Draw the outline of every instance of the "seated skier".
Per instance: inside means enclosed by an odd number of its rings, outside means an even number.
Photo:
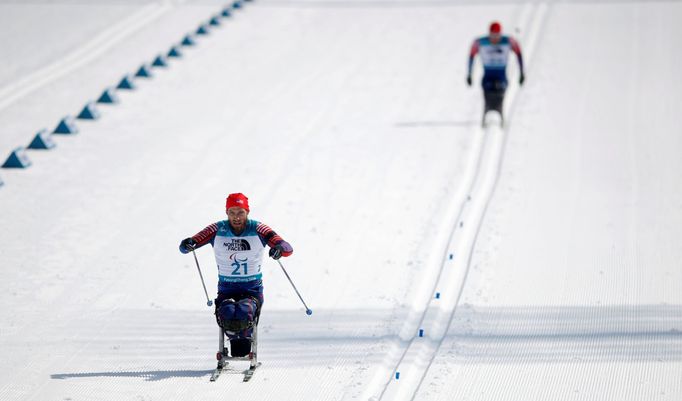
[[[226,198],[226,212],[228,219],[210,225],[191,237],[182,240],[179,248],[182,253],[187,253],[209,243],[213,246],[219,274],[218,295],[215,301],[215,312],[217,322],[223,329],[230,340],[230,352],[233,357],[247,356],[250,351],[250,337],[264,301],[261,268],[262,258],[265,245],[270,247],[269,256],[276,260],[283,256],[290,256],[293,252],[292,247],[267,225],[248,218],[249,212],[248,198],[240,193],[233,193]]]
[[[485,127],[485,117],[487,112],[491,110],[497,111],[504,122],[503,101],[508,82],[506,72],[509,53],[511,50],[516,54],[520,71],[519,84],[523,85],[525,78],[521,48],[517,41],[513,37],[501,34],[502,28],[500,22],[492,22],[489,28],[489,35],[478,38],[472,43],[468,64],[467,85],[472,86],[472,68],[476,54],[478,54],[483,65],[484,73],[481,84],[484,92],[485,106],[481,125]]]

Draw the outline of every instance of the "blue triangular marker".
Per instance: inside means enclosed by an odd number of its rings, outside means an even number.
[[[238,9],[242,8],[242,3],[239,1],[235,1],[232,6],[234,9]]]
[[[182,54],[179,49],[175,46],[173,46],[169,51],[167,56],[169,57],[173,57],[177,58],[182,57]]]
[[[145,64],[143,64],[138,70],[135,75],[137,77],[150,78],[152,75],[151,71],[147,65]]]
[[[208,27],[204,24],[203,24],[201,25],[200,25],[196,32],[197,35],[206,35],[210,32],[209,31]]]
[[[46,129],[41,129],[36,135],[28,147],[30,149],[51,149],[55,147],[56,143],[52,139],[49,133]]]
[[[97,103],[104,103],[111,104],[118,103],[119,100],[117,96],[112,88],[108,88],[104,90],[102,94],[97,101]]]
[[[157,67],[165,67],[168,65],[165,57],[161,55],[158,55],[154,60],[152,63],[152,66]]]
[[[100,113],[99,112],[96,108],[93,102],[88,102],[77,117],[79,119],[84,119],[95,120],[99,118],[100,117]]]
[[[221,24],[220,19],[216,16],[215,16],[210,19],[209,24],[213,26],[220,26]]]
[[[2,166],[4,168],[25,168],[29,167],[32,163],[28,158],[25,153],[25,149],[22,147],[18,147],[13,150],[8,158]]]
[[[231,12],[229,8],[224,8],[221,13],[221,16],[226,18],[231,16]]]
[[[75,134],[79,132],[76,126],[72,117],[68,116],[62,119],[56,128],[52,133],[59,134]]]
[[[118,83],[117,89],[123,89],[130,90],[135,89],[135,84],[133,83],[133,79],[129,76],[131,75],[127,75],[122,78],[122,79],[119,84]]]
[[[196,42],[195,41],[192,37],[191,35],[186,35],[183,39],[181,43],[184,46],[191,46],[195,45]]]

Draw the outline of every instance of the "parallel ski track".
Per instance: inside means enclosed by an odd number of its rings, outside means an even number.
[[[90,62],[130,35],[148,25],[176,6],[166,2],[161,4],[149,4],[134,14],[105,30],[66,56],[45,67],[30,74],[0,89],[0,110],[4,109],[23,97]]]
[[[447,317],[447,322],[443,327],[443,333],[439,336],[435,349],[425,357],[428,361],[421,370],[422,374],[417,385],[413,390],[410,400],[415,399],[435,358],[438,354],[448,330],[451,325],[461,297],[470,269],[474,251],[483,221],[493,197],[501,174],[508,135],[507,135],[509,124],[508,122],[503,129],[499,130],[500,136],[498,154],[487,166],[493,176],[490,188],[485,188],[485,196],[479,198],[484,204],[481,212],[475,221],[475,230],[471,244],[467,250],[468,254],[464,276],[459,287],[455,304]],[[546,22],[549,6],[545,3],[535,4],[532,19],[528,25],[527,34],[524,39],[527,44],[524,61],[527,70],[530,63],[528,62],[533,54],[536,47],[538,38]],[[519,87],[514,87],[514,91],[509,94],[509,101],[505,110],[505,116],[510,117],[512,116],[517,104],[516,100]]]
[[[447,293],[452,301],[444,302],[431,296],[431,300],[416,319],[410,319],[408,323],[413,329],[414,335],[407,341],[398,342],[398,357],[394,364],[378,373],[384,377],[374,380],[384,382],[379,387],[369,386],[363,399],[380,400],[414,400],[434,359],[438,352],[456,311],[468,274],[475,245],[484,217],[500,176],[509,122],[504,129],[493,127],[484,130],[476,128],[473,133],[476,137],[468,164],[468,173],[462,186],[465,190],[463,199],[457,196],[452,203],[459,206],[452,220],[452,213],[448,213],[449,233],[446,247],[440,251],[440,268],[430,294],[448,287],[456,291]],[[529,20],[519,25],[528,27],[522,39],[522,46],[525,42],[524,61],[527,70],[540,32],[544,24],[548,6],[544,3],[525,3],[523,16],[530,15]],[[515,85],[508,90],[505,108],[507,122],[513,113],[518,89]],[[425,339],[416,335],[419,328],[425,328]],[[453,249],[457,250],[458,257],[454,263],[450,256]],[[453,272],[453,262],[456,266],[462,260],[462,269]],[[396,380],[396,372],[409,373]],[[419,321],[415,328],[414,321]]]

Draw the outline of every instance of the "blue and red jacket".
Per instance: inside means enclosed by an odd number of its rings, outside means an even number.
[[[523,61],[521,49],[519,44],[513,37],[501,34],[499,42],[491,43],[489,36],[485,36],[475,39],[471,46],[468,64],[468,76],[471,76],[475,56],[478,54],[483,66],[484,71],[483,82],[493,80],[497,80],[507,83],[506,71],[510,50],[516,54],[521,75],[524,75]]]
[[[196,244],[196,249],[210,243],[213,247],[218,268],[219,280],[218,288],[219,292],[224,292],[239,288],[249,288],[255,285],[260,286],[262,276],[261,267],[265,246],[273,247],[279,245],[282,249],[282,256],[290,256],[293,252],[293,247],[268,226],[255,220],[248,219],[243,230],[240,234],[234,233],[227,219],[208,226],[192,237]]]

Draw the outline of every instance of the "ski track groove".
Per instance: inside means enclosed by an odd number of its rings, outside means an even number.
[[[170,11],[175,5],[167,2],[159,4],[155,3],[149,4],[127,18],[102,32],[69,54],[47,66],[13,82],[3,88],[0,88],[0,111],[11,105],[18,100],[57,79],[87,64],[133,33]]]
[[[476,228],[471,244],[465,248],[468,255],[464,275],[460,283],[457,298],[452,309],[449,313],[448,320],[443,333],[438,340],[435,349],[428,357],[428,361],[423,369],[422,374],[416,387],[412,393],[410,400],[414,400],[422,389],[422,385],[431,366],[443,343],[444,338],[451,326],[465,286],[470,269],[476,243],[486,214],[493,198],[501,174],[508,137],[509,123],[514,113],[519,86],[513,86],[509,91],[509,99],[505,106],[505,116],[507,116],[507,123],[504,128],[492,133],[496,138],[500,137],[500,142],[494,150],[499,152],[488,164],[494,171],[490,186],[482,198],[484,202],[483,210],[475,220]],[[547,21],[548,7],[547,3],[533,3],[532,15],[529,22],[524,21],[520,26],[528,26],[527,35],[523,39],[527,43],[524,55],[524,65],[527,71],[530,70],[531,63],[540,33],[543,29]],[[491,386],[493,381],[485,380]],[[530,3],[524,5],[529,8]],[[492,130],[487,130],[489,134]],[[511,342],[511,338],[506,341]]]
[[[490,128],[485,130],[475,129],[477,140],[470,155],[475,162],[475,167],[465,176],[463,188],[467,188],[463,201],[456,197],[452,205],[460,205],[455,214],[456,218],[446,218],[449,233],[446,247],[437,247],[441,256],[436,279],[430,287],[429,300],[424,308],[411,311],[419,314],[416,318],[409,318],[402,331],[410,331],[414,334],[407,340],[400,340],[395,342],[389,355],[398,353],[399,357],[394,363],[390,363],[391,375],[386,375],[387,368],[376,374],[384,376],[384,384],[378,392],[370,385],[365,394],[375,393],[371,400],[380,400],[415,399],[430,367],[439,350],[446,332],[452,321],[464,287],[477,237],[500,174],[506,141],[505,133],[508,129],[509,122],[503,131]],[[450,264],[449,256],[455,250],[457,255],[469,253],[462,277],[457,281],[455,302],[451,307],[443,309],[443,300],[435,301],[434,295],[436,291],[456,284],[447,280],[443,284],[444,272],[447,279],[446,267]],[[525,2],[521,18],[532,12],[530,23],[524,21],[521,26],[530,25],[529,34],[524,38],[527,43],[525,51],[525,66],[527,67],[537,40],[539,30],[544,22],[547,5],[543,3],[536,5]],[[467,219],[466,212],[471,204],[475,204],[478,199],[476,188],[480,183],[482,168],[484,174],[493,174],[492,183],[486,195],[480,198],[483,203],[482,211],[475,220]],[[439,319],[434,319],[433,323],[437,325],[445,319],[447,323],[441,335],[437,335],[435,339],[429,335],[430,330],[424,324],[429,316],[429,311],[434,311]],[[472,225],[476,228],[470,246],[461,248],[451,246],[460,231],[466,235]],[[509,89],[505,115],[509,118],[513,113],[517,90],[515,86]],[[415,385],[413,376],[399,381],[394,379],[398,370],[403,371],[410,369],[418,370],[415,374],[421,373]],[[417,331],[420,327],[425,329],[425,339],[431,341],[431,349],[424,353],[422,348],[428,348],[430,344],[418,341]],[[416,356],[412,362],[408,356],[413,348]],[[490,151],[496,156],[487,159],[483,167],[483,162]],[[412,388],[405,388],[405,382],[412,384]],[[382,379],[375,377],[374,383]],[[406,362],[406,369],[400,368]],[[418,320],[418,324],[414,325],[414,320]],[[433,331],[439,331],[436,326]],[[459,223],[465,223],[463,227]]]
[[[395,375],[397,368],[404,359],[406,355],[407,350],[414,339],[413,334],[409,340],[396,340],[389,348],[389,355],[399,353],[396,361],[388,363],[392,368],[387,367],[376,374],[374,382],[380,381],[383,382],[379,400],[380,399]],[[466,176],[465,180],[473,182],[473,176],[475,176],[480,166],[480,158],[485,137],[481,131],[477,130],[476,139],[467,166],[467,172],[473,169],[474,173]],[[453,205],[458,204],[462,205],[456,209],[454,218],[452,215],[452,207],[447,214],[450,217],[445,220],[453,222],[443,226],[450,228],[446,234],[447,238],[446,243],[448,243],[454,234],[456,224],[460,219],[463,206],[466,201],[466,194],[470,192],[465,190],[463,195],[456,197],[462,201],[452,203]],[[426,316],[426,306],[421,309],[411,309],[410,315],[417,314],[417,317],[408,316],[408,323],[401,330],[412,334],[415,330],[414,327],[419,328],[422,324]],[[437,283],[442,273],[442,269],[437,272],[435,280],[431,281],[427,280],[422,286],[426,284],[429,288],[428,294],[434,294],[437,287]],[[443,261],[447,256],[448,251],[445,245],[441,244],[436,248],[442,250],[436,254],[444,255],[440,257]],[[366,392],[374,392],[374,386],[370,385]],[[462,187],[469,188],[474,184],[470,183]],[[412,323],[415,319],[419,319],[417,324]],[[369,398],[364,395],[363,399]],[[439,237],[443,236],[442,232]]]

